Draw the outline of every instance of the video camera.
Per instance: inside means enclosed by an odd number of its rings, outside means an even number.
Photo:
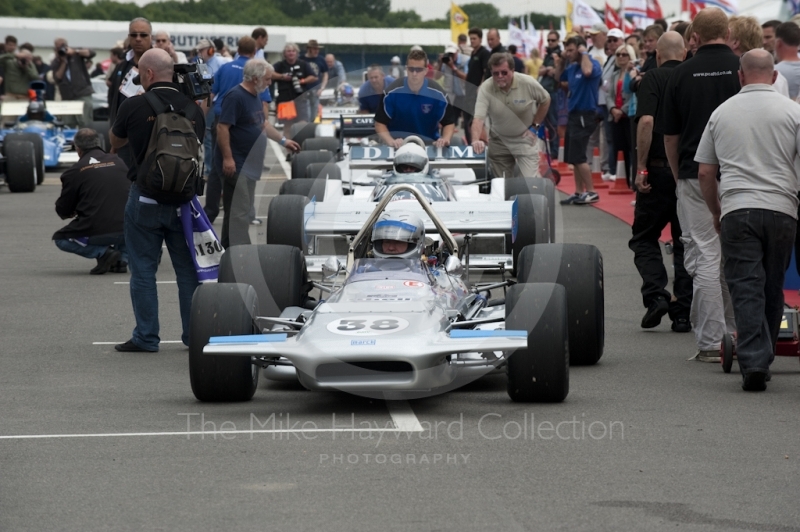
[[[206,64],[199,61],[193,64],[186,63],[174,64],[173,82],[178,84],[185,95],[193,100],[202,100],[210,97],[214,79],[210,70]]]

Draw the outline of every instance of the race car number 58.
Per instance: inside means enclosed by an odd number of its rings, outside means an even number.
[[[409,324],[407,320],[395,316],[368,315],[364,316],[355,316],[334,320],[327,325],[327,330],[335,334],[354,336],[372,336],[389,334],[401,331],[407,328]]]

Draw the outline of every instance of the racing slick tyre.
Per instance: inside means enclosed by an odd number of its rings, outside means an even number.
[[[189,357],[191,389],[198,400],[212,402],[230,402],[250,400],[255,392],[258,380],[258,366],[253,364],[251,356],[204,355],[203,350],[212,336],[224,336],[247,335],[256,333],[254,317],[259,315],[259,304],[255,289],[245,284],[224,283],[209,283],[200,285],[194,293],[191,306]]]
[[[306,139],[314,138],[316,130],[316,124],[305,122],[299,122],[292,125],[290,131],[290,139],[295,141],[302,147]]]
[[[37,185],[41,185],[44,181],[46,169],[45,170],[44,153],[44,145],[42,137],[38,134],[34,133],[14,133],[16,134],[9,135],[4,138],[8,139],[10,137],[22,140],[27,140],[33,143],[35,151],[37,175]]]
[[[87,127],[96,131],[101,138],[104,145],[102,146],[104,150],[108,151],[110,147],[110,141],[109,136],[110,126],[108,121],[91,121]]]
[[[527,246],[534,244],[541,244],[548,243],[550,238],[549,215],[547,201],[543,195],[524,195],[518,196],[517,207],[516,238],[512,238],[511,244],[513,260],[513,274],[517,275],[519,263],[519,253]]]
[[[266,243],[287,245],[296,247],[305,252],[307,248],[304,225],[304,210],[309,201],[307,197],[299,195],[277,195],[269,204],[266,232]]]
[[[300,179],[298,180],[288,180],[283,182],[279,191],[279,195],[295,195],[304,196],[310,199],[315,199],[315,201],[323,201],[325,192],[325,179]]]
[[[563,402],[569,391],[568,311],[567,294],[563,286],[552,283],[515,284],[508,291],[506,297],[506,330],[527,330],[527,348],[518,350],[511,354],[507,364],[508,384],[508,394],[514,402]]]
[[[519,268],[517,279],[519,283],[552,282],[565,286],[568,308],[570,362],[574,365],[593,365],[602,357],[604,343],[604,304],[603,265],[602,256],[596,246],[583,244],[553,244],[530,245],[521,251],[519,258]]]
[[[305,179],[315,179],[319,178],[341,180],[341,170],[338,165],[332,162],[322,163],[317,162],[307,165]]]
[[[507,201],[511,199],[515,196],[528,194],[533,195],[542,195],[546,197],[548,204],[549,212],[550,234],[550,242],[555,242],[555,186],[551,180],[543,178],[526,178],[507,178],[505,181],[505,198]]]
[[[223,255],[220,264],[218,283],[241,283],[252,286],[260,303],[260,310],[264,316],[278,317],[285,308],[293,306],[303,306],[308,290],[308,277],[304,257],[298,248],[282,245],[239,245],[228,248]]]
[[[33,192],[37,186],[38,182],[35,148],[34,144],[29,140],[17,138],[13,135],[7,135],[4,140],[3,148],[6,159],[6,182],[10,192]]]
[[[322,137],[318,138],[307,138],[302,144],[302,151],[330,151],[334,154],[338,152],[340,147],[338,139],[333,137]]]
[[[725,373],[730,373],[732,369],[733,359],[734,355],[734,351],[733,340],[730,334],[727,333],[723,335],[721,359],[722,368]]]
[[[306,177],[306,170],[309,165],[313,163],[327,163],[334,160],[334,156],[332,152],[325,150],[321,151],[302,151],[294,155],[291,164],[291,179],[301,179]]]

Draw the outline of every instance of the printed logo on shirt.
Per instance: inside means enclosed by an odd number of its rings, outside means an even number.
[[[422,112],[426,114],[430,113],[432,111],[433,105],[431,104],[422,104],[421,107]]]
[[[523,99],[516,99],[512,101],[514,102],[512,103],[517,104],[523,104],[527,103],[527,100]]]

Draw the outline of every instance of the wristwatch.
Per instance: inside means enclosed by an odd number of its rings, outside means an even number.
[[[533,123],[532,126],[533,129],[537,131],[538,131],[539,127],[540,129],[541,124],[537,123]]]
[[[281,140],[279,142],[281,146],[285,146],[287,140],[285,136],[282,136]]]

